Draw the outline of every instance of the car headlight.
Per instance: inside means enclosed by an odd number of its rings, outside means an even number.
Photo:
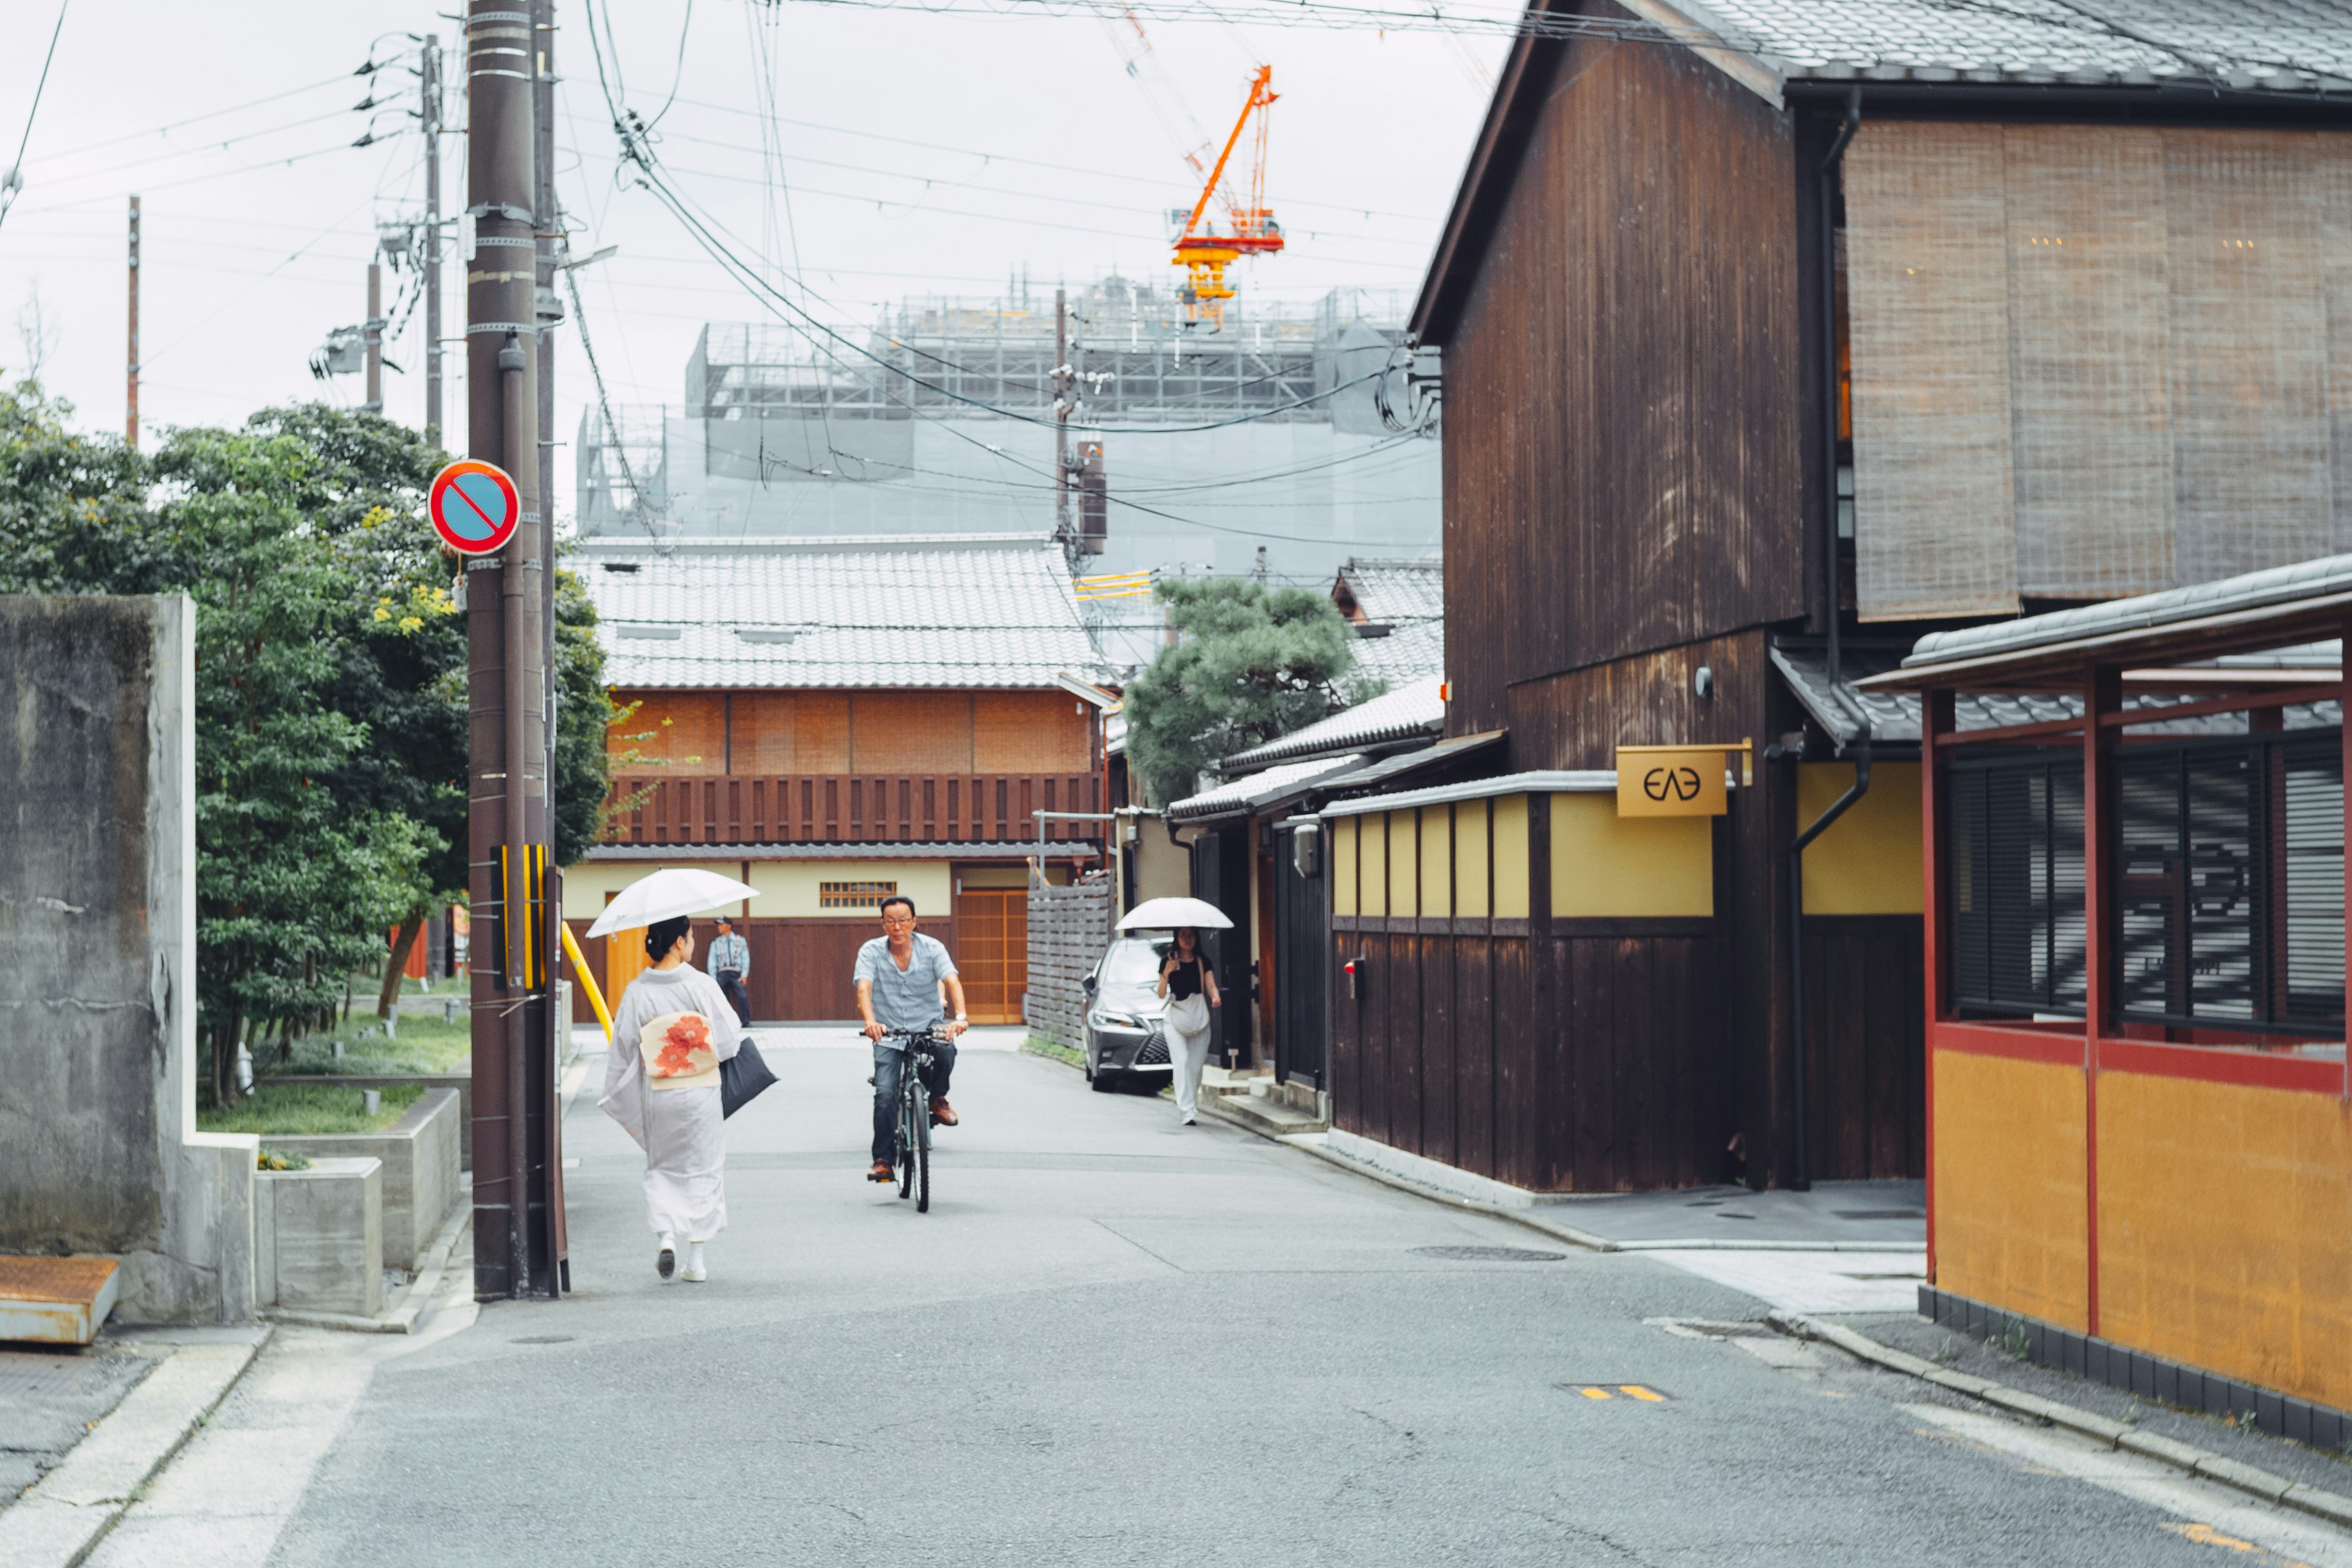
[[[1108,1027],[1138,1028],[1144,1026],[1139,1019],[1128,1014],[1098,1010],[1089,1015],[1088,1023],[1097,1028]]]

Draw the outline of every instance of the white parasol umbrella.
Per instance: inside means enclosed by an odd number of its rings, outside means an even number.
[[[1117,922],[1117,930],[1171,930],[1181,926],[1205,930],[1229,930],[1234,922],[1213,905],[1190,897],[1164,897],[1146,900]]]
[[[751,886],[711,871],[689,868],[667,868],[656,872],[630,885],[613,899],[588,931],[589,937],[648,926],[660,921],[703,912],[722,905],[758,896]]]

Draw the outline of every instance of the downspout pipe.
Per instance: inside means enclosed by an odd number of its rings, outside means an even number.
[[[1838,556],[1838,392],[1835,256],[1837,199],[1840,188],[1842,158],[1862,123],[1861,89],[1857,86],[1849,89],[1844,121],[1822,162],[1819,176],[1821,349],[1822,356],[1823,559],[1824,611],[1828,675],[1833,689],[1842,679]]]
[[[1792,1054],[1794,1128],[1792,1190],[1810,1191],[1811,1181],[1807,1130],[1808,1113],[1802,931],[1803,909],[1803,855],[1806,848],[1868,793],[1871,783],[1873,731],[1867,717],[1862,715],[1859,733],[1852,747],[1856,776],[1851,787],[1793,839],[1789,857],[1790,984],[1793,1021]]]

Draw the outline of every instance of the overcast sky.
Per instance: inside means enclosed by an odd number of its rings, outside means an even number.
[[[76,404],[84,426],[120,431],[124,402],[126,197],[143,198],[142,425],[233,422],[272,402],[314,397],[356,405],[358,377],[315,382],[306,362],[330,328],[364,316],[364,270],[377,223],[422,211],[424,147],[411,118],[413,45],[395,29],[457,31],[434,5],[281,0],[72,0],[23,164],[26,187],[0,227],[0,362],[12,380],[37,354],[44,383]],[[613,5],[624,101],[649,118],[669,99],[659,152],[680,186],[769,266],[796,271],[844,322],[868,323],[883,304],[933,292],[992,299],[1024,268],[1035,289],[1110,271],[1170,281],[1164,210],[1192,199],[1176,142],[1097,16],[952,16],[794,2],[628,0]],[[1410,303],[1507,47],[1498,37],[1156,22],[1147,23],[1166,100],[1214,133],[1229,130],[1255,64],[1271,63],[1276,89],[1268,186],[1289,250],[1238,268],[1245,298],[1307,302],[1338,286],[1392,291]],[[578,0],[559,6],[559,190],[585,251],[617,244],[617,257],[583,272],[591,330],[616,401],[678,404],[693,340],[703,321],[765,318],[646,193],[615,185],[615,149]],[[0,169],[14,153],[57,14],[51,0],[14,0],[0,8]],[[387,413],[422,424],[421,314],[388,351]],[[570,441],[593,385],[571,332],[559,344],[560,437]],[[762,79],[772,84],[783,187],[762,174]],[[463,141],[445,139],[444,211],[462,206]],[[398,57],[373,82],[390,110],[353,110],[370,89],[356,67]],[[449,336],[462,331],[463,291],[454,268],[445,296]],[[462,430],[462,354],[452,353],[449,423]],[[352,149],[371,124],[383,142]]]

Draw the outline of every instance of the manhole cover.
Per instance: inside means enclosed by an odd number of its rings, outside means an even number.
[[[1563,1260],[1567,1255],[1563,1253],[1504,1247],[1454,1246],[1433,1246],[1410,1248],[1412,1255],[1452,1260],[1473,1261],[1528,1262]]]
[[[1850,1221],[1886,1221],[1924,1219],[1924,1211],[1908,1209],[1832,1211],[1835,1218]]]
[[[526,1345],[543,1345],[571,1342],[577,1337],[568,1334],[557,1334],[522,1337],[510,1341],[511,1343]]]

